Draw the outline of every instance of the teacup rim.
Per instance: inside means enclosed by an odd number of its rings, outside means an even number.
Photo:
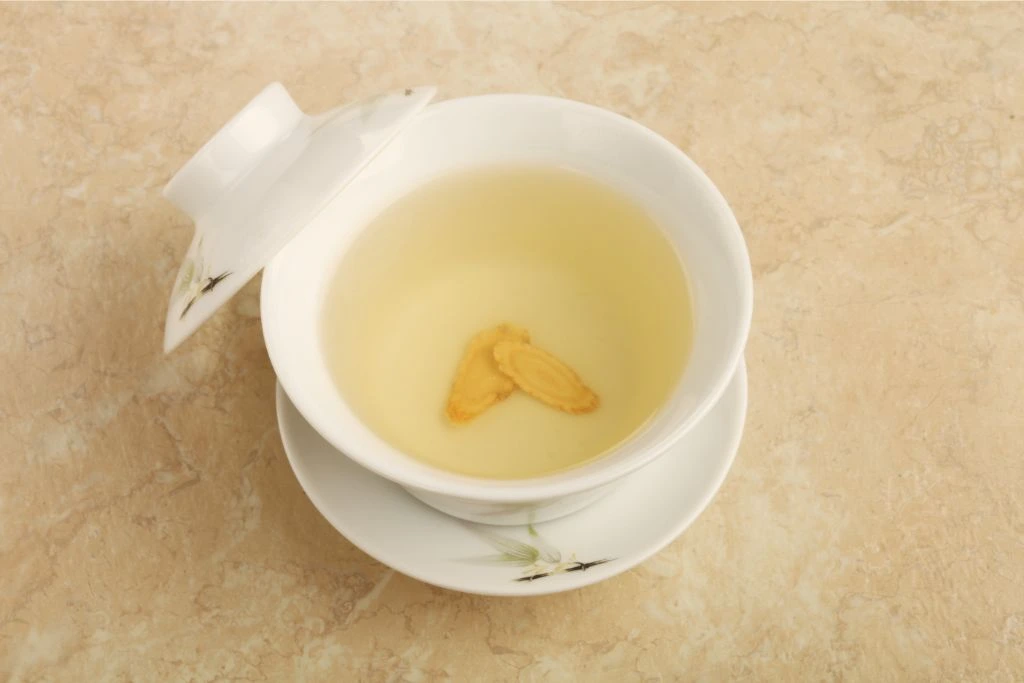
[[[371,471],[404,487],[473,501],[511,503],[539,501],[598,488],[620,479],[650,463],[667,450],[703,419],[720,398],[740,364],[751,326],[753,310],[753,281],[748,250],[737,220],[727,201],[705,172],[684,151],[656,132],[628,117],[592,104],[555,96],[513,93],[495,93],[455,98],[433,103],[422,114],[436,114],[440,109],[464,104],[509,101],[578,109],[630,128],[688,169],[700,184],[700,191],[713,203],[729,233],[730,252],[738,259],[742,281],[738,283],[740,296],[739,333],[734,338],[721,374],[716,379],[712,387],[690,411],[689,415],[654,445],[620,460],[613,461],[611,455],[629,447],[630,440],[582,466],[537,477],[520,479],[490,479],[466,476],[423,464],[424,471],[415,472],[374,457],[372,447],[318,424],[317,413],[309,404],[310,399],[287,373],[282,373],[275,362],[274,335],[264,334],[270,359],[281,385],[298,410],[323,437],[342,454]],[[261,292],[261,318],[266,321],[267,292],[274,276],[273,268],[268,267]],[[366,426],[362,419],[350,409],[353,419]]]

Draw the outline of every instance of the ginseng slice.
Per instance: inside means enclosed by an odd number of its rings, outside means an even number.
[[[491,406],[507,398],[515,389],[514,381],[498,369],[494,356],[494,345],[500,342],[527,342],[530,336],[526,330],[512,325],[504,324],[479,333],[471,340],[458,367],[446,408],[446,414],[452,423],[465,423],[480,415]]]
[[[594,411],[599,406],[599,397],[586,386],[577,373],[553,355],[522,340],[500,342],[494,346],[494,357],[500,370],[514,381],[517,386],[528,394],[550,406],[571,414],[582,414]]]

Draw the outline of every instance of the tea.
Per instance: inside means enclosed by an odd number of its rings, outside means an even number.
[[[458,172],[438,178],[410,192],[373,219],[342,260],[326,294],[321,340],[333,379],[353,410],[374,432],[400,450],[433,466],[470,476],[503,479],[539,477],[590,461],[628,439],[655,415],[680,378],[692,341],[691,303],[681,262],[667,238],[646,211],[617,190],[577,172],[547,167],[498,167]],[[504,324],[527,332],[540,353],[584,379],[596,398],[586,411],[557,410],[523,390],[502,389],[502,399],[466,420],[452,420],[445,412],[461,362],[473,337]]]

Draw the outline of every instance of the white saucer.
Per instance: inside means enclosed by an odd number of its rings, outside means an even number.
[[[738,449],[747,408],[747,373],[742,362],[720,401],[674,450],[629,477],[621,486],[595,504],[567,517],[531,527],[493,527],[460,521],[424,505],[396,485],[355,464],[321,438],[301,416],[278,384],[277,414],[284,447],[295,474],[314,505],[339,532],[368,555],[406,575],[443,588],[486,595],[535,595],[566,591],[595,583],[630,569],[663,548],[685,530],[707,506],[725,478]]]

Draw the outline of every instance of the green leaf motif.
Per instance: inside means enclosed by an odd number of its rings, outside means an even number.
[[[179,279],[178,290],[179,296],[185,294],[191,285],[195,274],[195,264],[192,259],[188,259],[183,265]]]
[[[481,534],[500,554],[493,558],[497,561],[518,566],[529,566],[537,562],[541,555],[540,551],[531,545],[490,532],[481,532]]]
[[[535,529],[533,524],[528,524],[527,529],[528,533],[533,540],[540,557],[544,562],[551,563],[557,563],[561,562],[562,556],[559,550],[546,542]]]

